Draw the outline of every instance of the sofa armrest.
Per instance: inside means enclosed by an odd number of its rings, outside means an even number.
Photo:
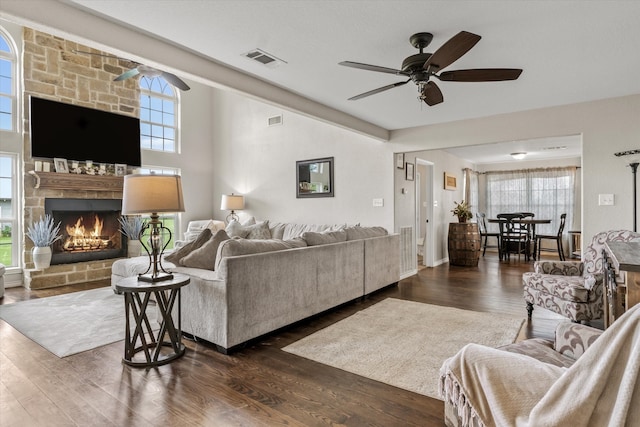
[[[554,347],[556,351],[575,360],[577,360],[597,338],[601,335],[603,331],[589,326],[568,322],[562,322],[556,327]]]
[[[534,264],[534,272],[541,274],[547,274],[571,276],[583,276],[584,264],[578,261],[536,261]]]

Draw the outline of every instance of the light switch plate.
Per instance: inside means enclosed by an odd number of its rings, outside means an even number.
[[[384,205],[384,199],[382,198],[374,198],[373,201],[373,206],[376,207],[383,207]]]
[[[614,194],[599,194],[599,200],[598,198],[599,206],[609,206],[614,205]]]

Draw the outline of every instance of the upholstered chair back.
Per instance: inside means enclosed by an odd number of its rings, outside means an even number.
[[[640,242],[640,233],[634,232],[627,230],[609,230],[611,231],[602,232],[595,235],[583,254],[584,270],[584,274],[593,274],[602,273],[603,263],[602,252],[604,248],[605,242]]]

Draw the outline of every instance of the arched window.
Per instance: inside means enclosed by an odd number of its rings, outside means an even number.
[[[0,28],[0,130],[9,131],[16,131],[17,127],[16,112],[16,90],[15,86],[16,64],[16,53],[10,40]]]
[[[152,77],[142,76],[139,81],[141,90],[140,97],[141,149],[169,152],[179,152],[178,137],[178,122],[179,100],[176,91],[163,77]]]

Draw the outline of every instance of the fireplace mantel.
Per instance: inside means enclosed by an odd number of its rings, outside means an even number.
[[[80,174],[28,171],[35,179],[34,188],[39,189],[76,190],[104,191],[115,192],[123,192],[123,176],[104,176]]]

